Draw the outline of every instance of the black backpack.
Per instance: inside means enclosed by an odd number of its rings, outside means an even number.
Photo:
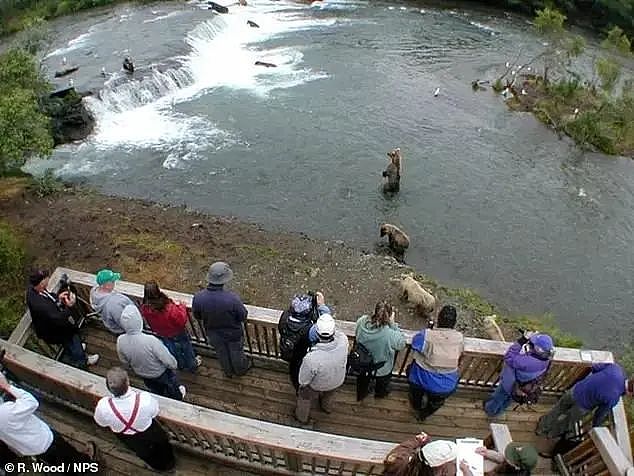
[[[313,296],[307,295],[297,295],[293,300],[289,309],[283,312],[278,323],[278,331],[280,336],[279,343],[280,357],[287,362],[292,362],[296,350],[297,344],[303,339],[307,340],[307,336],[311,326],[316,320],[318,316],[317,308]],[[304,305],[302,312],[296,312],[293,305],[298,300]],[[310,300],[310,306],[306,309],[307,300]]]
[[[348,356],[347,363],[347,371],[349,375],[355,376],[374,375],[378,369],[382,367],[386,363],[385,361],[379,362],[375,362],[372,354],[364,345],[355,340],[355,342],[351,351]]]

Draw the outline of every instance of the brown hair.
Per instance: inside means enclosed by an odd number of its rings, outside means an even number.
[[[157,311],[161,311],[165,309],[170,300],[160,289],[156,281],[149,281],[145,283],[144,288],[143,304],[145,304]]]
[[[373,327],[382,327],[388,325],[393,311],[392,305],[385,301],[380,301],[376,304],[374,313],[371,318],[371,322]]]

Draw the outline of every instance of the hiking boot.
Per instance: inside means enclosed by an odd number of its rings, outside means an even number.
[[[88,456],[91,461],[96,461],[98,458],[98,449],[95,442],[93,441],[88,441],[86,444],[86,450],[85,454]]]
[[[185,398],[186,394],[186,387],[183,385],[181,385],[178,387],[183,399]]]
[[[201,366],[203,361],[201,356],[197,355],[195,358],[195,367],[199,367]]]
[[[99,360],[100,357],[99,354],[94,354],[87,356],[87,365],[89,366],[96,365]]]

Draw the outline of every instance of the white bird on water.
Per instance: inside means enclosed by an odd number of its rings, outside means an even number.
[[[64,57],[62,59],[62,65],[66,65],[67,63],[67,59],[68,58]]]
[[[74,86],[74,82],[72,78],[70,79],[69,79],[68,83],[69,87],[73,87]]]
[[[434,92],[434,97],[437,97],[438,96],[440,92],[440,88],[438,86]]]
[[[579,113],[579,109],[577,108],[575,108],[574,113],[575,118]]]
[[[106,75],[107,77],[107,71],[106,73],[105,67],[101,67],[101,75],[105,77]]]
[[[505,63],[505,67],[508,68],[510,67],[510,63],[508,61]]]

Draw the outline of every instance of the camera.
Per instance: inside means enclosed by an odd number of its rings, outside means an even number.
[[[65,291],[71,291],[70,287],[71,283],[69,276],[65,273],[63,273],[60,278],[58,284],[58,294],[59,294]]]
[[[427,323],[427,328],[429,329],[433,329],[435,326],[435,321],[433,319],[429,319]]]

